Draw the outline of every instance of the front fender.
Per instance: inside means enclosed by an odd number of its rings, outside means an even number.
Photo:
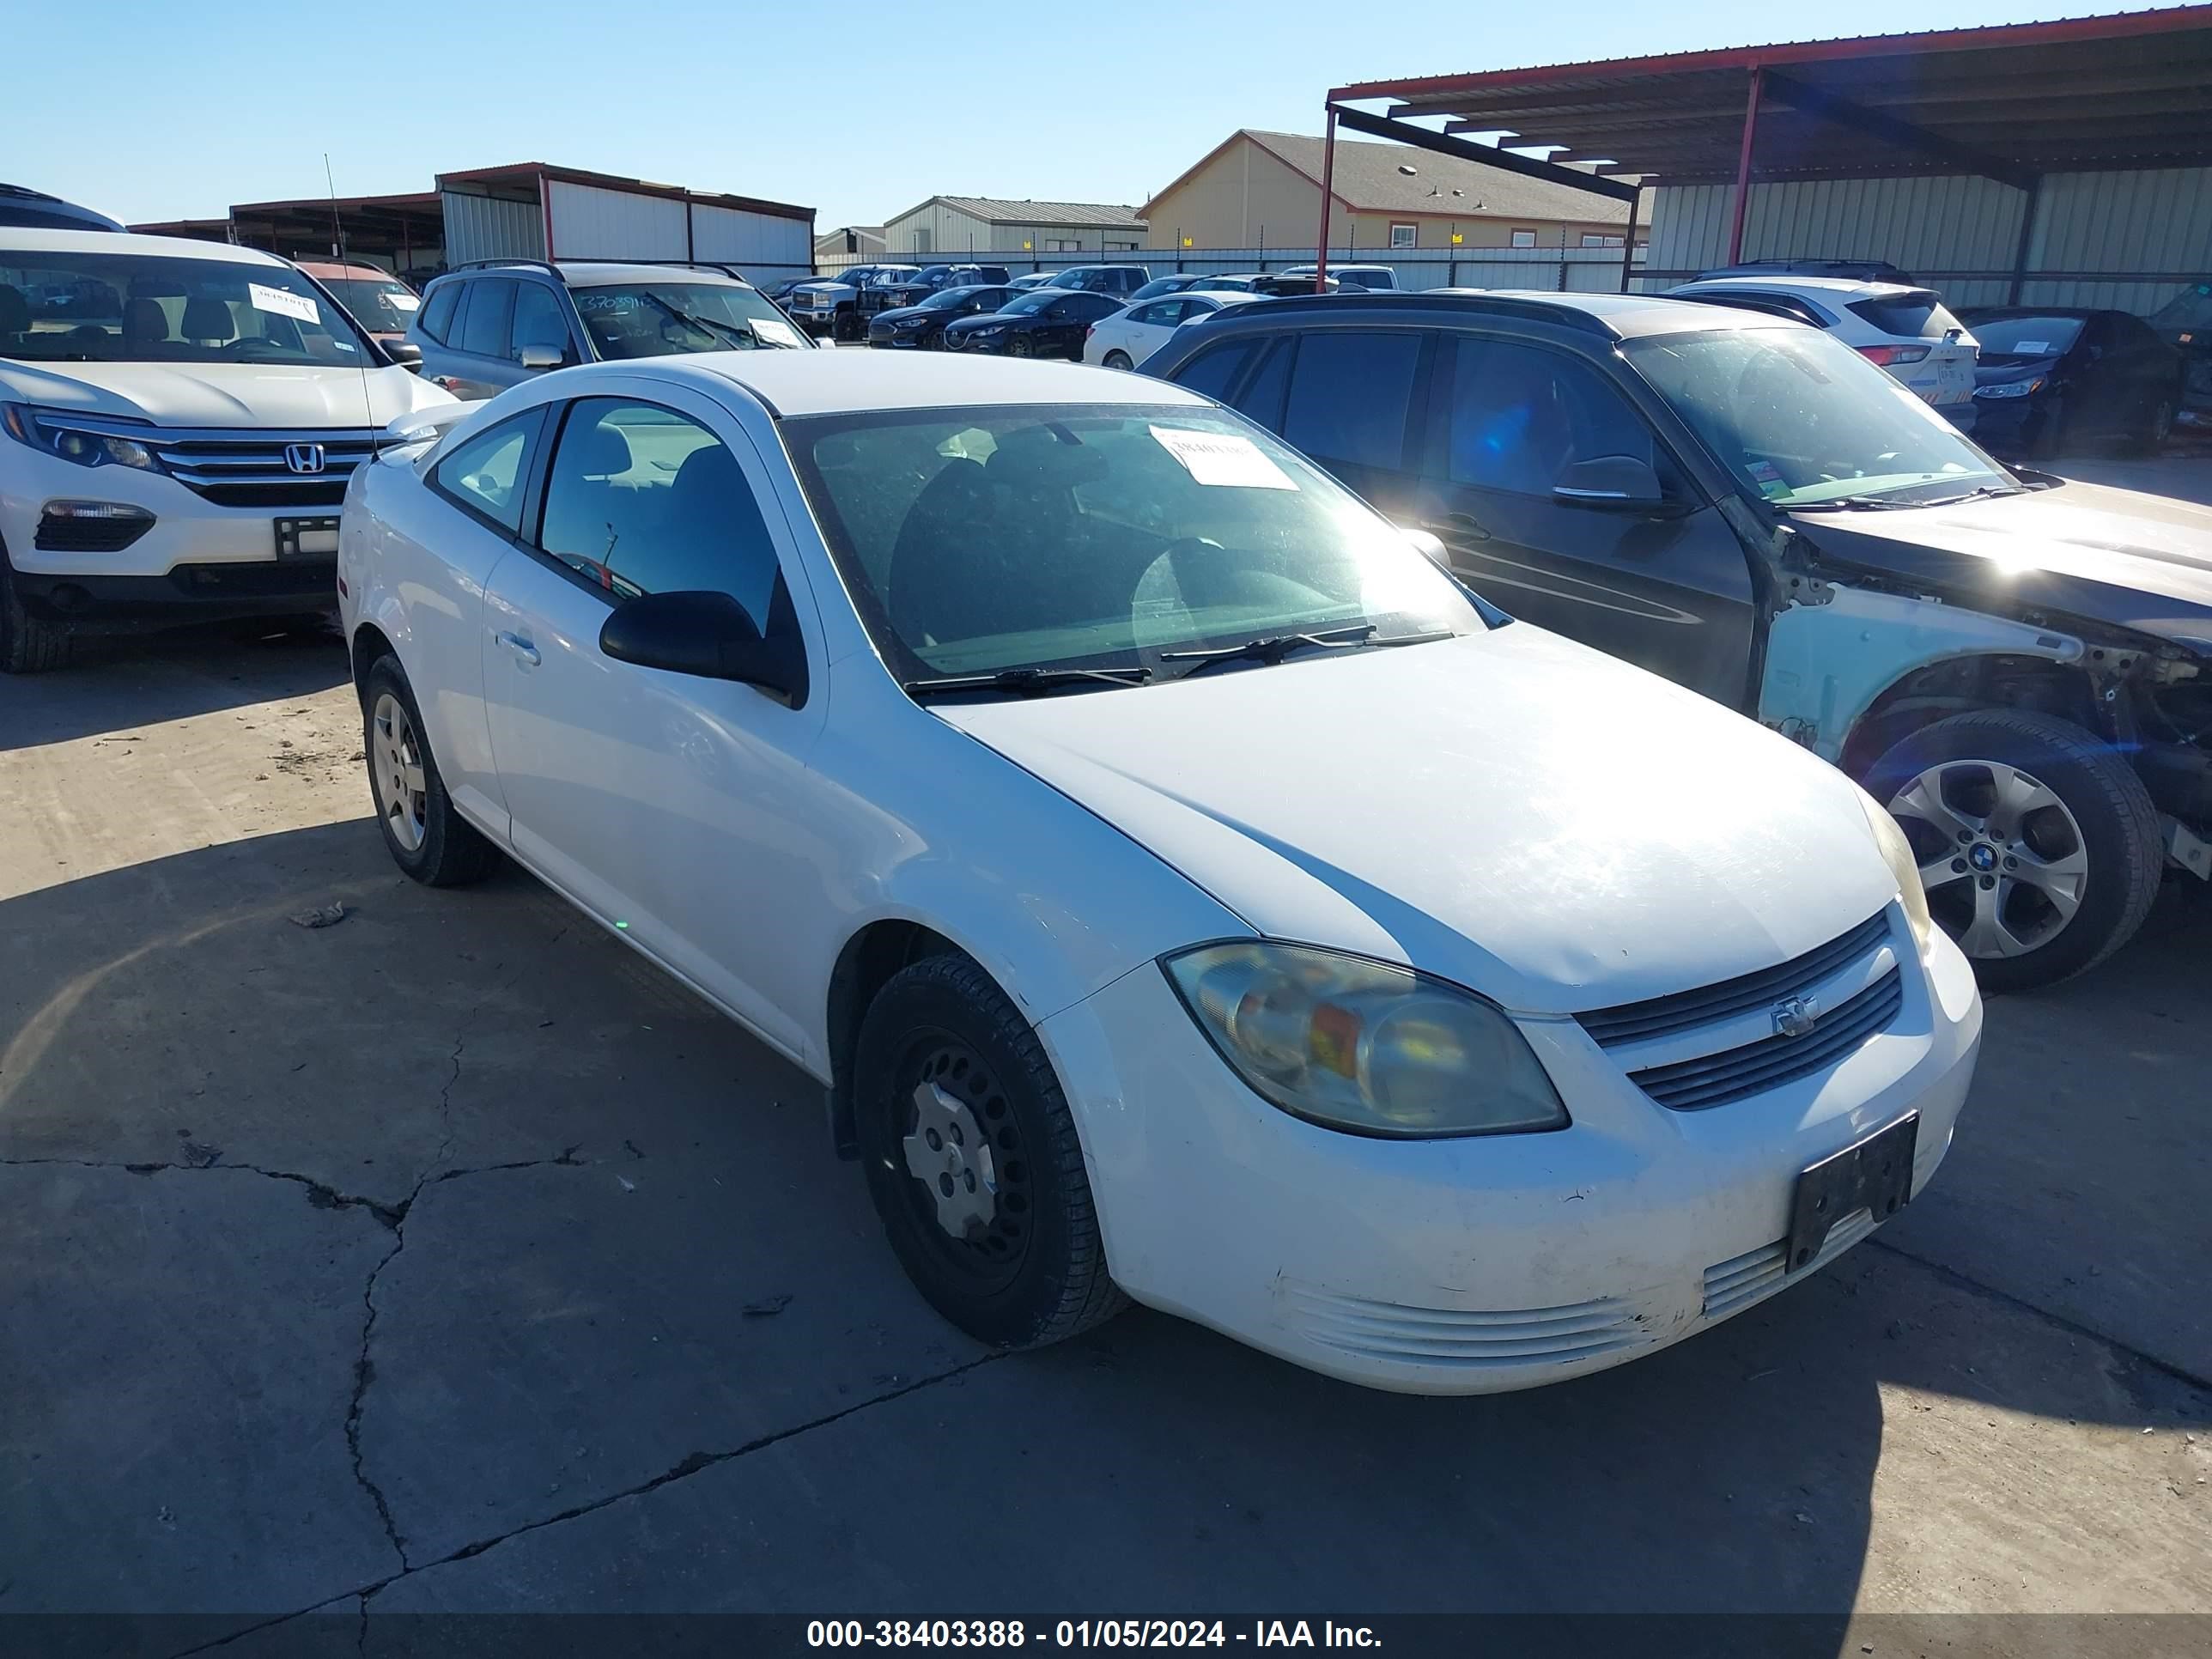
[[[1998,654],[2033,657],[2069,665],[2083,660],[2085,644],[2076,636],[1961,608],[1936,599],[1840,586],[1819,588],[1814,599],[1783,610],[1770,623],[1758,714],[1760,721],[1838,763],[1852,729],[1887,690],[1913,672],[1953,659]]]

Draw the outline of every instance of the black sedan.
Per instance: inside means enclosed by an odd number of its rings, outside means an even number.
[[[2084,444],[2116,441],[2154,453],[2166,441],[2182,403],[2184,368],[2183,356],[2140,318],[2115,310],[2047,307],[1968,308],[1956,313],[1978,344],[1972,432],[1976,441],[1993,452],[2046,459]]]
[[[869,323],[868,344],[874,348],[944,349],[948,325],[982,313],[994,313],[1017,295],[1014,289],[1002,286],[971,285],[939,290],[918,304],[879,313]]]
[[[999,311],[953,322],[944,330],[945,349],[1008,356],[1081,360],[1086,331],[1092,324],[1124,308],[1121,300],[1085,290],[1044,288],[1017,295]]]
[[[2200,434],[2212,434],[2212,280],[2195,282],[2147,319],[2154,331],[2181,352],[2185,366],[2186,381],[2178,425]]]

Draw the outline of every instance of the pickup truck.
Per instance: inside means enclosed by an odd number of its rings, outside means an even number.
[[[830,276],[799,283],[783,302],[787,313],[810,333],[817,336],[827,334],[838,342],[856,341],[866,337],[866,313],[862,299],[875,285],[901,281],[918,274],[920,268],[910,264],[852,265]]]
[[[1736,709],[1836,764],[1889,811],[1911,844],[1934,918],[1956,938],[1987,990],[2022,991],[2085,970],[2124,944],[2151,911],[2164,880],[2212,879],[2212,508],[2003,466],[1832,334],[1780,316],[1650,295],[1431,293],[1287,298],[1233,307],[1176,330],[1143,370],[1227,403],[1303,450],[1418,538],[1460,579],[1521,619],[1613,653]],[[1723,774],[1620,776],[1623,817],[1667,812],[1671,798],[1735,789]],[[1583,716],[1602,724],[1611,711],[1594,696]]]
[[[872,285],[860,295],[863,319],[871,319],[884,311],[915,306],[932,295],[951,288],[975,286],[1006,286],[1010,279],[1006,267],[967,264],[939,264],[925,267],[913,275]]]

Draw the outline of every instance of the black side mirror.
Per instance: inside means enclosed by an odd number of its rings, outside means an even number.
[[[804,702],[808,688],[804,648],[794,632],[764,640],[744,609],[730,595],[716,591],[678,591],[644,595],[619,605],[606,619],[599,636],[599,649],[608,658],[676,673],[751,684],[796,707]]]
[[[1572,462],[1563,470],[1553,492],[1554,499],[1566,504],[1617,510],[1651,510],[1665,505],[1663,491],[1653,466],[1638,458],[1614,454]]]
[[[419,374],[423,359],[423,354],[419,345],[409,341],[401,340],[383,342],[383,349],[392,363]]]

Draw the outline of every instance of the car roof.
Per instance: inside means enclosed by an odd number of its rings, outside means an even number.
[[[1618,340],[1662,334],[1759,328],[1802,328],[1793,320],[1747,309],[1651,295],[1453,289],[1288,295],[1271,298],[1265,306],[1234,308],[1237,323],[1201,325],[1211,338],[1216,328],[1296,327],[1311,320],[1388,319],[1428,325],[1462,319],[1470,324],[1487,317],[1546,323]]]
[[[289,269],[289,262],[261,251],[228,244],[180,238],[90,230],[59,230],[0,226],[0,246],[12,252],[99,253],[197,258]]]
[[[1209,406],[1209,400],[1164,382],[1121,372],[1079,365],[997,358],[848,349],[826,351],[737,351],[623,361],[605,367],[628,375],[647,374],[707,386],[720,380],[744,388],[780,418],[856,412],[1017,404],[1163,405]],[[579,380],[594,372],[589,368],[568,373]]]
[[[1723,289],[1761,289],[1786,292],[1801,291],[1857,298],[1885,297],[1930,291],[1917,284],[1783,273],[1769,275],[1755,274],[1700,279],[1679,286],[1700,291]]]
[[[571,287],[586,287],[624,283],[675,280],[728,285],[751,286],[722,271],[695,265],[642,263],[558,261],[558,270]]]

